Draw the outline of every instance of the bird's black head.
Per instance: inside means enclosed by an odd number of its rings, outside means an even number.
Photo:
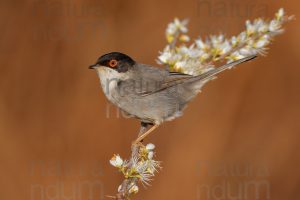
[[[88,68],[93,69],[102,66],[111,68],[119,72],[119,73],[126,72],[135,64],[135,61],[131,58],[125,54],[117,52],[110,52],[112,53],[105,54],[98,58],[97,62],[93,65],[92,65]]]

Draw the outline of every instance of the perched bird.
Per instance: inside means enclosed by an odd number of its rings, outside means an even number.
[[[202,74],[195,76],[174,72],[144,64],[139,63],[123,53],[115,52],[103,55],[98,58],[97,62],[88,68],[95,69],[99,77],[103,91],[108,100],[132,117],[138,118],[141,122],[140,131],[135,143],[141,142],[144,138],[161,124],[166,121],[170,121],[182,115],[183,110],[191,99],[197,95],[203,85],[217,74],[238,64],[254,59],[256,55],[250,56],[210,70]],[[149,125],[153,126],[148,131],[147,128]]]

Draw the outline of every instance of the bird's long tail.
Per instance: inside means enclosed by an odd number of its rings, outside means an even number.
[[[249,61],[256,58],[257,57],[256,55],[252,55],[232,62],[219,67],[211,70],[202,74],[198,76],[196,76],[194,80],[206,80],[211,78],[217,74],[224,71],[224,70],[229,69],[236,65],[241,64],[241,63]]]

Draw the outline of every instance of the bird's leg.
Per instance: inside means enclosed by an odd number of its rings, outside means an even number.
[[[141,122],[141,125],[140,130],[138,134],[138,138],[141,136],[147,131],[148,125],[150,125],[149,123]],[[143,146],[142,142],[143,142],[142,140],[138,142],[134,141],[132,145],[133,145],[133,147]],[[137,151],[137,149],[135,148],[132,149],[135,151]]]
[[[143,133],[145,133],[149,124],[144,122],[141,122],[141,125],[140,130],[138,136],[139,138],[142,134],[143,136]]]
[[[141,134],[140,133],[138,137],[134,142],[134,144],[138,144],[138,143],[142,142],[142,140],[146,137],[159,126],[158,124],[154,124],[150,129],[145,132]]]
[[[133,141],[132,146],[132,154],[133,156],[138,154],[140,148],[145,146],[142,144],[143,140],[139,141],[140,142]],[[138,134],[138,137],[136,138],[138,138],[144,134],[147,130],[149,123],[141,122],[140,130]]]

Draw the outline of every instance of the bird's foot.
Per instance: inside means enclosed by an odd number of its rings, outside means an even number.
[[[143,141],[139,141],[138,139],[132,142],[132,147],[144,147],[143,143],[141,142]]]

